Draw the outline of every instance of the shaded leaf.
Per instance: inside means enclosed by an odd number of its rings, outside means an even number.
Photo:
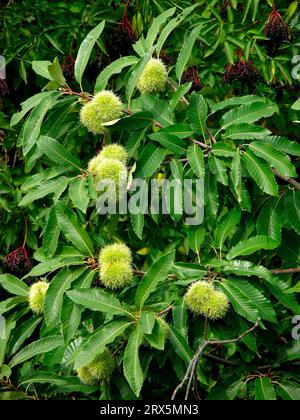
[[[59,336],[49,336],[40,339],[31,343],[25,347],[13,357],[9,364],[10,367],[13,367],[28,360],[37,355],[46,353],[51,351],[63,345],[63,339]]]
[[[161,257],[153,263],[140,283],[136,295],[136,305],[140,308],[142,308],[145,302],[153,291],[155,290],[159,282],[166,279],[174,261],[175,253],[171,252]]]
[[[78,51],[75,63],[74,73],[75,79],[81,86],[82,82],[82,77],[86,67],[91,54],[93,48],[97,40],[100,36],[104,29],[105,25],[105,21],[100,22],[94,29],[90,31],[81,44]]]
[[[127,345],[125,349],[123,365],[124,374],[132,390],[138,398],[144,381],[144,376],[142,370],[140,362],[139,353],[140,346],[142,342],[142,334],[139,328],[135,328],[137,329],[130,335]]]
[[[93,244],[91,240],[84,227],[78,222],[77,218],[73,212],[62,203],[61,202],[56,204],[56,214],[59,225],[62,232],[63,232],[67,239],[71,241],[73,245],[81,251],[85,255],[93,257]]]

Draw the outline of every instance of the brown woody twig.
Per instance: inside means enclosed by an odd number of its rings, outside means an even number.
[[[171,400],[175,400],[176,397],[179,390],[183,388],[187,382],[187,388],[185,396],[185,400],[188,400],[188,398],[192,381],[198,361],[203,354],[207,346],[214,345],[224,345],[238,342],[255,330],[259,326],[260,319],[258,319],[254,326],[238,337],[236,339],[220,341],[212,341],[204,339],[204,341],[200,345],[189,365],[182,381],[175,389],[171,398]]]
[[[296,180],[286,176],[282,175],[277,171],[274,169],[272,169],[272,171],[275,175],[275,176],[284,181],[292,185],[296,190],[300,190],[300,182],[299,184]]]
[[[300,273],[300,267],[296,268],[284,269],[278,269],[270,270],[271,273],[276,274],[291,274]]]

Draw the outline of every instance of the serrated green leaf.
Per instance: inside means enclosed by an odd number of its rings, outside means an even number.
[[[79,160],[68,151],[58,142],[50,137],[46,136],[40,136],[38,142],[38,146],[41,151],[52,161],[58,165],[64,166],[75,171],[79,172],[81,171],[80,164]]]
[[[14,333],[10,340],[10,355],[16,353],[23,344],[33,333],[36,328],[43,319],[42,317],[34,317],[27,320],[14,330]]]
[[[295,102],[294,103],[291,108],[291,109],[299,111],[297,110],[300,110],[300,98]]]
[[[64,330],[65,342],[68,343],[73,339],[80,325],[82,313],[83,313],[84,309],[83,307],[74,303],[67,297],[65,297],[63,305],[61,317],[62,323]],[[97,273],[88,269],[86,269],[79,279],[74,281],[74,288],[79,289],[85,289],[90,287]]]
[[[178,331],[183,337],[186,337],[187,331],[187,319],[188,321],[187,308],[184,298],[180,298],[176,303],[174,307],[173,308],[172,313],[174,325],[175,327]]]
[[[53,77],[50,74],[48,69],[49,65],[53,64],[50,62],[52,61],[42,60],[36,60],[32,61],[32,68],[35,73],[51,81],[53,81]]]
[[[54,194],[59,197],[64,191],[67,187],[70,181],[70,179],[66,177],[62,176],[51,180],[42,182],[37,186],[33,188],[23,197],[19,204],[20,207],[24,207],[39,199],[46,197],[47,195]]]
[[[252,282],[248,281],[242,281],[237,283],[233,280],[228,280],[229,283],[239,289],[240,291],[245,293],[245,297],[249,292],[248,298],[257,309],[261,318],[273,323],[277,323],[277,318],[276,313],[271,302],[262,294],[260,290],[256,288]]]
[[[163,351],[165,348],[165,333],[162,328],[160,323],[156,320],[152,331],[151,334],[145,336],[146,339],[152,347],[158,350]]]
[[[153,291],[155,290],[159,282],[166,279],[174,261],[175,253],[171,252],[164,255],[157,260],[153,263],[140,283],[137,291],[135,300],[137,307],[142,308],[145,302]]]
[[[174,350],[179,356],[179,357],[183,359],[187,365],[190,363],[193,358],[194,355],[187,341],[187,339],[182,336],[177,330],[177,329],[170,325],[170,339],[173,346]]]
[[[203,152],[199,146],[195,144],[191,146],[188,149],[187,155],[189,163],[195,175],[200,179],[204,179],[205,177],[205,168]]]
[[[266,280],[270,280],[271,275],[270,271],[264,267],[260,265],[256,265],[251,262],[247,261],[239,260],[228,261],[222,260],[213,260],[208,264],[220,269],[227,274],[233,274],[237,276],[243,276],[250,277],[255,276]]]
[[[156,53],[159,58],[161,51],[165,42],[169,36],[173,31],[179,24],[181,21],[182,20],[177,18],[179,17],[175,17],[167,24],[161,32],[159,38],[157,42],[156,49]]]
[[[157,97],[149,95],[142,95],[141,100],[143,108],[147,111],[151,112],[154,120],[160,124],[165,128],[174,125],[174,113],[167,102],[157,98]]]
[[[140,320],[140,325],[141,329],[144,334],[151,334],[155,324],[156,320],[154,312],[142,312]]]
[[[10,274],[3,274],[1,275],[0,276],[0,283],[2,287],[10,293],[11,293],[18,296],[23,296],[27,297],[29,292],[29,288],[24,282],[20,280],[16,277]]]
[[[29,376],[26,377],[22,380],[21,385],[35,384],[46,384],[48,383],[52,385],[61,385],[73,383],[78,384],[80,383],[77,377],[68,377],[62,376],[48,371],[42,372],[44,371],[38,371]]]
[[[191,97],[190,104],[188,108],[187,113],[191,128],[192,128],[193,132],[199,135],[202,135],[205,140],[206,125],[206,121],[208,116],[208,106],[203,96],[199,94],[193,93]]]
[[[293,340],[295,341],[291,344],[280,349],[278,355],[278,362],[280,363],[284,363],[290,361],[294,361],[300,359],[300,340]]]
[[[275,391],[271,381],[270,378],[265,377],[261,377],[255,380],[255,399],[261,401],[273,401],[277,400]]]
[[[9,298],[0,302],[0,316],[7,312],[18,305],[26,302],[27,304],[28,302],[28,298],[23,296],[17,296],[15,297]]]
[[[73,245],[81,251],[85,255],[93,257],[93,253],[94,249],[93,244],[89,236],[83,226],[79,223],[75,214],[61,202],[60,202],[55,206],[57,219],[61,230],[63,232],[67,239],[71,241]]]
[[[72,181],[69,188],[69,196],[73,203],[74,203],[75,207],[82,211],[85,215],[90,201],[89,194],[88,184],[88,180],[85,176],[81,178],[77,178]]]
[[[81,86],[82,84],[82,77],[91,54],[93,48],[97,40],[100,36],[104,29],[105,25],[105,21],[100,22],[93,30],[91,30],[82,42],[79,48],[78,53],[76,58],[74,71],[75,79]]]
[[[21,103],[21,111],[14,113],[11,119],[10,124],[11,127],[17,125],[28,112],[35,107],[46,97],[52,96],[52,92],[42,92],[37,94],[36,94],[31,97],[25,101]]]
[[[156,133],[149,135],[150,139],[158,142],[165,148],[171,152],[177,155],[182,155],[186,153],[186,151],[187,147],[185,142],[175,135],[160,131]]]
[[[300,146],[297,142],[293,141],[290,140],[284,137],[274,136],[263,137],[265,138],[259,140],[262,142],[269,144],[275,148],[285,153],[295,156],[300,156]]]
[[[49,95],[45,96],[35,107],[27,119],[24,126],[23,137],[23,152],[26,157],[29,153],[35,145],[39,137],[42,123],[47,113],[52,107],[55,103],[60,94],[56,92],[50,92]]]
[[[216,177],[214,175],[211,170],[206,170],[205,183],[204,193],[205,199],[205,206],[206,211],[207,211],[213,215],[216,216],[219,208],[219,195]]]
[[[243,162],[249,174],[254,180],[259,187],[266,193],[274,196],[278,196],[278,186],[276,182],[275,177],[268,165],[261,159],[254,155],[254,153],[248,150],[242,155]]]
[[[284,307],[289,309],[291,311],[296,315],[300,313],[300,305],[298,304],[296,295],[294,294],[289,295],[288,292],[289,287],[285,281],[281,281],[278,277],[273,276],[269,278],[268,277],[266,284],[266,286],[275,297]]]
[[[138,59],[137,57],[133,56],[125,56],[127,57],[122,57],[108,65],[99,75],[97,78],[95,86],[95,93],[99,92],[105,89],[106,89],[109,80],[113,75],[118,74],[125,68],[133,65],[137,63]]]
[[[50,211],[46,227],[44,232],[43,239],[43,251],[45,256],[49,258],[53,257],[57,249],[59,236],[60,236],[60,228],[57,220],[55,207],[53,207]]]
[[[281,214],[281,210],[279,206],[281,199],[271,199],[265,204],[260,213],[257,220],[257,231],[259,235],[267,236],[273,239],[279,243],[281,242],[282,223]]]
[[[246,140],[259,139],[263,137],[265,137],[271,134],[271,131],[263,127],[257,125],[249,124],[243,123],[245,124],[234,125],[228,128],[224,134],[224,138],[229,138],[233,140]]]
[[[228,108],[235,107],[233,106],[247,105],[258,102],[265,102],[265,98],[258,96],[252,95],[248,95],[246,96],[238,97],[234,97],[230,98],[218,103],[214,104],[211,108],[211,112],[214,113],[221,110]]]
[[[143,238],[143,232],[145,220],[145,215],[141,213],[137,213],[139,214],[131,214],[130,216],[133,229],[138,238],[142,240]]]
[[[68,297],[76,303],[85,307],[93,311],[98,311],[106,313],[113,315],[121,315],[126,316],[133,317],[129,311],[125,309],[118,299],[106,292],[102,290],[96,289],[79,289],[67,292]]]
[[[25,347],[13,357],[9,364],[11,368],[30,359],[35,356],[40,354],[44,354],[53,350],[63,345],[63,339],[59,336],[49,336],[40,339],[31,343]]]
[[[61,166],[57,166],[59,167],[52,167],[35,174],[31,176],[22,184],[21,189],[22,192],[27,192],[33,188],[37,186],[43,181],[50,180],[55,178],[61,175],[66,173],[66,168]]]
[[[127,345],[125,349],[123,365],[124,374],[132,390],[138,398],[144,381],[144,377],[141,366],[140,361],[139,355],[139,351],[142,341],[142,333],[139,328],[136,328],[134,332],[130,336]]]
[[[235,190],[237,197],[238,202],[241,203],[242,201],[242,192],[243,186],[242,173],[241,158],[240,151],[237,151],[232,161],[231,168],[231,177]]]
[[[222,131],[233,125],[242,124],[247,123],[247,124],[256,122],[263,118],[269,117],[278,111],[277,105],[271,103],[267,103],[269,104],[258,102],[243,105],[239,108],[235,108],[227,113],[222,117],[221,121]]]
[[[271,304],[267,300],[253,285],[248,282],[244,281],[236,281],[226,280],[219,284],[221,288],[227,296],[233,307],[236,312],[247,319],[252,322],[256,322],[260,318],[266,319],[272,322],[276,322],[276,315]]]
[[[299,236],[300,234],[300,191],[298,191],[294,189],[292,189],[286,193],[284,201],[285,206],[285,210],[287,214],[289,221],[294,229],[297,233]]]
[[[300,401],[300,385],[292,382],[287,382],[285,383],[279,383],[277,387],[277,391],[283,400],[296,400]]]
[[[148,63],[151,58],[151,54],[150,53],[146,53],[133,68],[131,75],[127,83],[126,88],[126,96],[128,103],[129,109],[130,107],[131,99],[138,82],[139,79],[144,69]]]
[[[161,165],[167,155],[167,151],[164,149],[156,146],[152,143],[149,143],[145,148],[141,154],[138,163],[135,176],[138,178],[147,178],[152,176]]]
[[[212,152],[215,156],[220,157],[234,157],[236,154],[236,150],[225,143],[221,142],[220,142],[218,143],[217,143],[212,146]]]
[[[185,139],[193,134],[193,132],[190,128],[188,124],[173,124],[159,130],[160,135],[161,134],[165,134],[166,133],[177,137],[181,139]]]
[[[173,16],[176,10],[177,9],[173,7],[165,11],[155,18],[147,34],[146,42],[147,50],[151,51],[153,45],[157,37],[160,32],[161,27],[165,24],[167,19],[172,16]]]
[[[68,261],[64,261],[63,259],[57,258],[53,258],[37,265],[25,276],[22,278],[25,279],[29,277],[38,277],[50,272],[53,272],[59,269],[67,266],[71,266],[84,265],[85,263],[83,254],[82,253],[80,257],[73,258],[68,259]]]
[[[190,33],[189,33],[186,39],[178,56],[177,62],[176,65],[176,73],[177,79],[181,82],[182,75],[189,60],[192,53],[193,48],[198,37],[200,33],[201,25],[193,29],[194,30]]]
[[[223,219],[219,222],[218,223],[217,228],[215,234],[215,243],[218,249],[220,249],[220,254],[222,251],[223,246],[225,242],[225,241],[229,235],[233,234],[236,227],[239,223],[241,218],[241,213],[239,209],[235,208],[225,215]]]
[[[184,96],[185,95],[189,92],[192,86],[192,82],[181,85],[176,91],[175,91],[170,102],[170,106],[171,110],[175,110],[175,109]]]
[[[61,85],[64,85],[66,82],[65,78],[63,74],[62,69],[59,62],[57,57],[56,57],[53,62],[48,67],[49,74],[52,76],[53,80],[57,82]]]
[[[241,241],[228,252],[227,257],[228,259],[232,260],[241,255],[244,256],[250,255],[254,253],[263,249],[266,250],[272,250],[279,246],[278,242],[272,239],[267,236],[258,235]]]
[[[113,321],[105,325],[100,327],[84,340],[76,357],[74,368],[76,369],[80,367],[85,366],[92,362],[98,354],[104,350],[105,346],[111,343],[127,329],[132,323],[132,322],[117,320],[119,321]]]
[[[209,166],[211,170],[211,172],[215,175],[217,179],[222,185],[227,186],[228,186],[228,179],[227,168],[224,162],[219,158],[218,158],[212,154],[210,154],[208,160]]]
[[[188,240],[190,248],[197,254],[199,254],[200,248],[205,238],[206,232],[205,228],[200,226],[201,227],[191,228],[189,229],[187,235]]]
[[[45,322],[48,327],[57,325],[61,320],[61,314],[63,303],[63,299],[66,292],[71,286],[72,282],[76,280],[85,270],[85,268],[81,268],[75,272],[67,269],[65,269],[58,273],[51,281],[48,289],[46,293],[44,305],[44,312]]]
[[[292,177],[296,177],[296,173],[295,169],[287,155],[268,144],[263,143],[258,141],[254,141],[249,145],[250,149],[258,156],[264,159],[280,173],[285,176]]]

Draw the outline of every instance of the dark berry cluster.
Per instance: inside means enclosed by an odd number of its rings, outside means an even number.
[[[126,12],[125,12],[121,21],[114,30],[112,34],[111,41],[111,58],[114,60],[127,55],[132,51],[132,44],[136,41],[136,37],[133,30],[132,26],[127,16]]]
[[[75,60],[71,54],[68,54],[65,58],[61,66],[63,73],[67,78],[72,79],[74,78],[74,74]]]
[[[202,84],[196,67],[190,67],[184,72],[182,80],[185,83],[193,82],[192,83],[191,91],[195,91],[196,92],[200,91],[203,87],[203,84]]]
[[[260,79],[258,71],[250,59],[246,61],[241,58],[237,64],[231,64],[225,69],[225,73],[223,77],[223,82],[226,83],[231,84],[235,82],[238,82],[242,84],[252,85]]]
[[[9,273],[19,277],[19,276],[22,277],[27,274],[31,270],[32,266],[32,264],[28,256],[28,254],[25,247],[20,247],[5,257],[4,262],[4,264]]]
[[[276,9],[273,9],[272,13],[269,16],[268,21],[265,28],[265,33],[269,40],[267,43],[267,48],[269,56],[273,56],[277,54],[282,42],[289,40],[289,31],[288,27],[284,21],[282,17]]]

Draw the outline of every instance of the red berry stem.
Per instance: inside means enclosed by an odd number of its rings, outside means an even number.
[[[24,241],[22,247],[24,251],[24,253],[26,253],[27,254],[26,250],[26,246],[28,235],[28,224],[26,219],[24,216],[25,228]]]
[[[131,0],[127,0],[125,6],[124,10],[124,14],[123,17],[125,17],[126,16],[127,18],[127,13],[128,9],[130,1]]]

